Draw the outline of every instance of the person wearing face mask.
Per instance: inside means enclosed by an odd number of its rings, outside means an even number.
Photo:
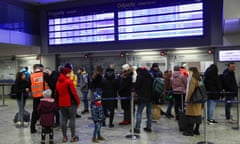
[[[77,94],[77,92],[72,80],[70,79],[71,69],[64,67],[66,68],[61,69],[60,75],[57,82],[56,87],[56,94],[58,97],[58,105],[60,109],[60,111],[62,115],[62,120],[61,122],[62,126],[63,142],[67,142],[68,141],[67,134],[67,123],[68,119],[70,121],[70,125],[69,126],[71,130],[71,142],[75,142],[79,140],[75,133],[75,122],[76,110],[80,105],[80,100]]]

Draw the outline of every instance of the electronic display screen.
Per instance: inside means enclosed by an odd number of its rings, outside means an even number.
[[[118,39],[121,40],[149,39],[158,38],[184,37],[185,36],[203,36],[203,2],[198,3],[186,4],[157,8],[153,8],[136,10],[132,10],[122,11],[118,12]]]
[[[84,43],[101,42],[110,41],[114,41],[115,39],[114,22],[114,13],[112,12],[110,13],[105,13],[92,15],[80,16],[67,17],[59,18],[52,18],[48,20],[49,40],[49,45],[58,45],[69,44]]]
[[[222,62],[227,62],[225,61],[231,62],[236,61],[240,61],[240,50],[220,50],[219,53],[219,61]]]

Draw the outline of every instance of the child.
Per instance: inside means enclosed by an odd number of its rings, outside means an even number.
[[[101,128],[102,124],[105,119],[105,117],[103,109],[101,100],[101,96],[97,93],[94,93],[93,96],[93,100],[91,104],[91,112],[93,121],[95,126],[94,129],[93,135],[92,142],[97,143],[99,143],[99,140],[105,140],[105,138],[101,136]]]
[[[38,107],[38,111],[40,116],[40,125],[42,126],[41,139],[41,144],[45,144],[45,139],[47,132],[49,135],[49,144],[53,144],[53,134],[54,116],[55,112],[56,114],[57,109],[57,105],[54,100],[55,99],[51,98],[52,91],[50,89],[43,91],[43,97],[40,101],[40,103]]]

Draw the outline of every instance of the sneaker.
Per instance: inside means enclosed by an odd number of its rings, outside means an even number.
[[[144,131],[147,132],[152,132],[152,129],[150,128],[144,128]]]
[[[237,123],[237,121],[232,119],[228,119],[225,121],[231,124],[233,124]]]
[[[186,136],[193,136],[195,134],[188,132],[183,132],[183,135]]]
[[[213,120],[208,120],[207,122],[209,125],[219,123],[217,121]]]
[[[81,115],[78,115],[77,113],[76,118],[81,118]]]
[[[99,143],[98,139],[96,138],[92,138],[92,142],[95,143]]]
[[[126,120],[123,120],[123,121],[118,124],[121,125],[126,125],[131,124],[131,122]]]
[[[139,134],[140,134],[140,129],[138,129],[134,128],[134,133]],[[132,132],[131,128],[130,131],[131,132]]]
[[[17,126],[21,126],[22,124],[22,122],[21,121],[17,121],[16,124]]]

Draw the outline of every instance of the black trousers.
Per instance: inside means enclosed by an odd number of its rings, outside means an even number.
[[[36,123],[40,116],[39,115],[37,109],[40,102],[40,100],[42,97],[38,98],[33,98],[33,109],[31,119],[31,125],[30,126],[31,130],[35,130],[36,128],[35,127]]]
[[[53,142],[53,128],[48,126],[42,126],[41,139],[41,143],[44,143],[46,138],[46,135],[49,134],[49,141],[52,142]]]
[[[179,118],[179,110],[182,110],[184,108],[182,107],[184,100],[184,95],[182,94],[173,94],[174,99],[175,103],[175,114],[177,121]],[[182,98],[183,96],[183,100],[182,102]]]
[[[114,115],[115,105],[114,104],[111,104],[107,105],[103,105],[104,113],[106,117],[108,114],[108,110],[109,112],[109,125],[113,124]]]

